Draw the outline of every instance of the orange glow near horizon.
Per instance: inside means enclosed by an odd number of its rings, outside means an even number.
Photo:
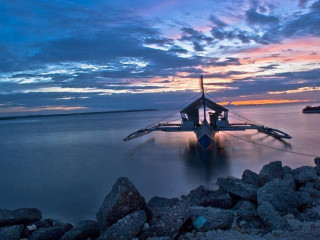
[[[225,102],[221,102],[218,104],[225,105],[229,105],[227,104],[233,105],[237,105],[235,106],[242,105],[259,105],[274,104],[291,103],[308,102],[310,101],[308,100],[289,100],[283,99],[279,100],[273,99],[262,99],[260,100],[247,100],[237,101]]]

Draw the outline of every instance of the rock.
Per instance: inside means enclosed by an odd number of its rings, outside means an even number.
[[[184,224],[189,218],[189,210],[191,203],[190,197],[183,200],[174,205],[170,208],[165,210],[158,218],[153,218],[149,223],[150,227],[141,233],[140,239],[147,239],[150,237],[170,237],[170,239],[174,239],[178,235],[179,231]]]
[[[142,209],[146,206],[145,200],[140,194],[133,184],[125,177],[123,177],[118,179],[112,188],[112,191],[106,196],[104,201],[97,214],[97,219],[100,227],[100,231],[103,232],[109,227],[113,224],[127,215],[137,210]]]
[[[300,187],[299,190],[301,192],[305,192],[309,193],[310,196],[315,200],[316,200],[320,199],[320,191],[314,188],[314,184],[310,182],[307,182],[304,186]]]
[[[262,221],[257,212],[257,208],[256,205],[249,201],[245,200],[240,200],[237,204],[237,212],[238,216],[237,221],[238,226],[245,229],[260,228],[264,227],[264,225]]]
[[[15,225],[20,224],[26,224],[31,222],[38,221],[42,218],[42,214],[41,213],[38,209],[34,208],[22,208],[13,211],[5,209],[0,209],[0,227],[3,226]]]
[[[150,211],[152,216],[150,217],[155,221],[156,221],[162,217],[162,215],[166,214],[172,206],[178,203],[180,199],[176,198],[171,199],[159,197],[154,197],[148,202],[147,207]]]
[[[301,221],[303,222],[306,221],[310,222],[311,221],[316,221],[320,220],[320,216],[318,212],[312,209],[308,209],[303,212],[298,214],[297,218]]]
[[[263,166],[262,170],[260,171],[259,175],[264,183],[266,183],[276,178],[282,179],[284,174],[284,171],[282,167],[282,162],[280,161],[273,161],[275,162],[271,162],[268,164]]]
[[[260,217],[268,228],[272,230],[290,230],[290,226],[285,219],[283,219],[280,215],[273,207],[270,203],[265,201],[258,205],[257,211]]]
[[[258,188],[254,185],[242,182],[240,179],[228,177],[227,178],[223,178],[219,177],[217,181],[217,185],[223,189],[225,191],[233,195],[240,197],[244,199],[256,201]]]
[[[320,177],[319,176],[314,180],[313,181],[313,187],[318,190],[320,190]]]
[[[148,240],[170,240],[170,238],[168,237],[152,237],[150,238],[146,239]]]
[[[77,226],[67,232],[62,236],[61,240],[76,240],[83,239],[92,238],[94,239],[99,237],[100,235],[100,231],[98,223],[94,221],[81,221],[81,222],[77,224]]]
[[[3,240],[18,240],[22,237],[24,226],[23,224],[19,225],[15,225],[3,227],[0,228],[0,239]]]
[[[190,205],[193,206],[199,206],[205,204],[206,204],[206,197],[209,193],[209,190],[205,189],[202,185],[197,188],[191,191],[186,197],[190,202]]]
[[[246,183],[254,185],[257,187],[259,187],[263,186],[264,183],[261,178],[258,174],[248,169],[244,171],[242,175],[242,179],[241,180]]]
[[[232,208],[234,204],[234,201],[230,194],[225,191],[221,189],[219,189],[215,191],[210,191],[206,197],[206,199],[205,204],[199,205],[202,206],[206,207],[209,206],[215,208],[219,208],[228,209]]]
[[[295,195],[296,200],[297,198],[297,207],[300,208],[308,206],[311,206],[312,205],[314,201],[313,199],[308,192],[302,191],[298,191],[294,193]]]
[[[316,157],[314,160],[314,161],[316,165],[316,166],[320,166],[320,157]]]
[[[201,227],[201,231],[205,232],[211,230],[215,230],[220,229],[224,230],[229,229],[232,227],[234,216],[233,212],[229,210],[222,210],[217,208],[205,207],[191,207],[190,210],[190,215],[193,223],[194,222],[201,216],[208,221]]]
[[[297,213],[298,211],[297,206],[298,208],[298,200],[293,187],[291,181],[275,178],[275,179],[267,183],[262,187],[258,191],[257,198],[259,206],[266,201],[270,203],[276,211],[277,210],[281,215],[285,215],[291,213]]]
[[[71,224],[65,223],[67,224],[59,225],[61,226],[56,226],[44,228],[37,230],[33,233],[31,235],[29,238],[29,240],[55,240],[59,239],[68,231],[73,227]]]
[[[114,224],[110,227],[103,233],[99,239],[100,240],[130,240],[140,233],[147,219],[145,211],[141,210],[138,210],[128,215]]]
[[[28,225],[27,228],[28,231],[35,231],[37,229],[36,225],[32,224],[33,225]]]
[[[301,185],[302,184],[306,183],[307,181],[311,181],[316,179],[317,178],[317,174],[315,169],[312,167],[308,166],[304,166],[293,170],[293,172],[294,178],[297,183]]]
[[[32,224],[36,225],[37,229],[45,228],[48,227],[52,227],[53,225],[53,221],[50,219],[44,219],[42,220],[34,223]]]

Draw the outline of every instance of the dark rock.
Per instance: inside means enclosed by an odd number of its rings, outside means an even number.
[[[145,211],[141,210],[138,210],[128,215],[114,224],[103,233],[99,239],[102,240],[104,239],[109,240],[130,240],[140,233],[147,219]]]
[[[206,199],[205,204],[199,205],[202,206],[206,207],[209,206],[215,208],[219,208],[228,209],[232,208],[234,204],[234,201],[230,194],[225,191],[221,189],[219,189],[215,191],[210,191],[206,197]]]
[[[295,199],[297,199],[297,207],[299,208],[303,208],[309,206],[311,206],[313,204],[314,200],[310,195],[308,192],[302,191],[298,191],[294,193],[295,195]]]
[[[293,173],[295,181],[299,184],[303,184],[307,182],[308,181],[316,180],[317,176],[316,172],[314,168],[309,166],[304,166],[293,170]]]
[[[237,221],[238,226],[242,228],[249,229],[256,228],[260,228],[264,227],[264,225],[262,221],[257,212],[257,208],[256,205],[249,201],[245,200],[240,200],[237,204],[235,208],[237,209],[238,216]]]
[[[259,206],[266,201],[270,203],[276,211],[277,210],[281,215],[285,215],[291,213],[297,213],[298,211],[297,206],[298,208],[298,200],[296,195],[291,181],[279,179],[277,178],[267,183],[262,187],[258,191],[257,198]]]
[[[273,161],[275,162],[271,162],[268,164],[263,166],[263,167],[259,174],[264,184],[276,178],[282,179],[284,174],[284,171],[282,167],[282,162],[280,161]]]
[[[313,187],[318,190],[320,190],[320,177],[319,176],[314,180],[313,181]]]
[[[18,240],[22,237],[24,226],[23,224],[19,225],[15,225],[3,227],[0,228],[0,239],[3,240]]]
[[[257,211],[260,217],[268,228],[272,230],[290,230],[290,227],[286,220],[281,217],[280,215],[273,207],[269,202],[261,202],[263,203],[259,204]]]
[[[148,208],[152,208],[165,207],[171,207],[179,202],[179,199],[177,198],[167,199],[169,198],[157,197],[158,196],[151,198],[147,204]]]
[[[190,202],[191,206],[199,206],[205,204],[206,204],[206,198],[210,191],[204,188],[204,186],[199,186],[199,187],[191,191],[186,197]]]
[[[320,166],[320,157],[316,157],[314,160],[314,161],[316,165],[316,166]]]
[[[53,222],[52,219],[43,219],[43,220],[33,223],[37,228],[38,229],[44,228],[51,227],[53,226]]]
[[[256,201],[258,188],[254,185],[242,182],[240,179],[228,177],[227,178],[223,178],[219,177],[217,181],[217,185],[223,189],[225,191],[233,195],[240,197],[244,199]]]
[[[150,227],[144,231],[142,233],[139,239],[147,239],[150,237],[170,237],[170,239],[174,239],[179,233],[179,231],[183,225],[189,218],[189,209],[191,204],[190,199],[186,198],[186,199],[179,202],[163,212],[158,218],[154,218],[149,222]]]
[[[90,238],[96,238],[100,236],[100,231],[98,223],[94,221],[88,221],[90,220],[86,221],[82,221],[77,224],[77,226],[67,232],[62,236],[61,240],[78,240]]]
[[[259,187],[263,186],[263,182],[260,176],[256,173],[248,169],[244,171],[242,175],[242,179],[241,180],[246,183],[254,185],[257,187]]]
[[[220,229],[224,230],[229,229],[232,227],[234,216],[233,212],[229,210],[222,210],[217,208],[205,207],[191,207],[190,210],[190,215],[193,223],[195,221],[201,216],[207,220],[207,222],[201,227],[201,231],[205,232],[211,230],[215,230]]]
[[[311,182],[307,182],[305,185],[300,187],[299,190],[299,191],[304,192],[310,193],[308,194],[315,200],[320,199],[320,191],[314,188],[314,184]]]
[[[316,221],[320,220],[320,216],[318,212],[312,209],[308,209],[303,212],[298,214],[297,218],[301,221],[303,222],[306,221]]]
[[[144,208],[146,204],[144,199],[132,183],[125,177],[123,177],[118,179],[112,188],[112,191],[106,196],[104,201],[97,214],[97,219],[100,227],[100,231],[103,232],[109,227],[113,224],[127,215],[137,210]]]
[[[55,240],[59,239],[68,231],[73,227],[71,224],[66,224],[68,223],[59,226],[56,226],[45,228],[40,229],[35,231],[29,238],[29,240]]]
[[[31,222],[38,221],[42,218],[42,214],[41,213],[38,209],[32,208],[22,208],[13,211],[5,209],[0,209],[0,227],[3,226],[15,225],[20,224],[26,224]]]

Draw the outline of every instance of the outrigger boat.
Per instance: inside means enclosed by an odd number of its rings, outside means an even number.
[[[228,114],[229,110],[223,106],[216,103],[206,97],[205,94],[203,84],[203,75],[200,78],[200,84],[202,92],[202,96],[194,101],[186,107],[180,111],[181,117],[181,123],[176,123],[160,122],[154,126],[141,129],[129,135],[122,140],[128,141],[145,135],[155,131],[174,132],[193,132],[195,133],[199,143],[206,150],[214,140],[215,134],[220,131],[242,131],[250,129],[254,129],[260,132],[271,136],[278,139],[289,139],[293,137],[280,130],[249,122],[243,123],[230,123],[228,119]],[[199,113],[199,109],[203,106],[203,119],[200,123]],[[207,108],[213,111],[209,113],[209,122],[207,119]]]

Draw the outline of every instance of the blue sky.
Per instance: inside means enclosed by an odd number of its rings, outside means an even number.
[[[201,73],[205,76],[205,88],[223,102],[232,102],[236,104],[298,102],[319,101],[320,81],[320,0],[284,0],[280,1],[238,0],[215,1],[211,0],[131,1],[126,0],[112,1],[36,1],[28,0],[0,1],[0,115],[79,111],[95,111],[171,107],[198,91],[198,78]]]

